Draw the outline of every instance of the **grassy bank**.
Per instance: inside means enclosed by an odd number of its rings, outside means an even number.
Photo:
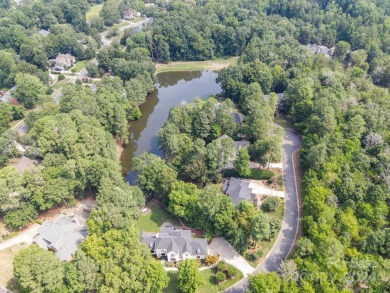
[[[239,57],[231,57],[229,58],[220,58],[212,60],[204,61],[200,61],[178,62],[171,62],[167,64],[156,64],[156,74],[164,72],[177,71],[195,71],[210,70],[217,71],[229,66],[237,64]]]

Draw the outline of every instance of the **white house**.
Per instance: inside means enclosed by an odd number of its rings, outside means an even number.
[[[158,258],[166,258],[169,262],[174,261],[180,261],[188,259],[205,259],[208,254],[207,238],[192,238],[191,231],[189,230],[184,230],[176,229],[172,226],[160,227],[160,232],[152,233],[142,232],[141,237],[141,242],[148,246],[150,252]]]

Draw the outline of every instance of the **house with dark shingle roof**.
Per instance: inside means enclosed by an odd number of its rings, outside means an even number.
[[[243,200],[247,200],[252,203],[256,203],[255,202],[256,195],[253,192],[251,187],[250,189],[250,182],[246,180],[241,179],[232,177],[231,179],[225,180],[222,189],[225,194],[229,195],[235,205],[239,205],[239,203]]]
[[[168,261],[180,261],[188,259],[205,259],[208,254],[207,238],[192,238],[191,230],[186,230],[176,229],[172,226],[162,226],[159,232],[154,233],[142,232],[141,235],[141,242],[145,244],[149,248],[150,252],[158,258],[166,257]]]
[[[37,244],[42,248],[51,250],[55,252],[58,258],[62,261],[70,260],[73,254],[74,254],[81,243],[86,238],[87,234],[85,222],[85,218],[75,215],[71,217],[65,215],[61,215],[54,221],[47,220],[41,225],[37,231],[37,234],[32,241]]]

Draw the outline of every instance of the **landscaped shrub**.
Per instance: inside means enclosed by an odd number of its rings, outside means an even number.
[[[209,266],[214,264],[218,261],[219,257],[218,255],[207,255],[205,259],[205,263]]]
[[[223,272],[223,271],[227,270],[227,265],[224,261],[220,261],[222,262],[219,262],[217,269],[218,271]]]
[[[258,250],[256,253],[256,258],[258,259],[264,256],[265,254],[263,250]]]
[[[58,76],[58,80],[61,81],[65,79],[65,75],[63,74],[59,74]]]
[[[236,276],[237,274],[237,269],[235,267],[231,266],[229,266],[227,270],[227,271],[229,278],[232,278]]]
[[[262,210],[266,211],[267,212],[272,212],[278,209],[280,205],[280,201],[278,198],[274,197],[269,197],[265,199],[261,205]]]
[[[221,272],[217,272],[215,276],[218,283],[220,283],[226,280],[226,276],[225,273]]]
[[[253,253],[247,253],[246,252],[245,257],[248,261],[255,261],[257,259],[255,254]]]

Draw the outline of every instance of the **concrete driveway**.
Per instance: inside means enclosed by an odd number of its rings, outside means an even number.
[[[22,243],[31,244],[33,241],[33,239],[37,233],[37,229],[41,226],[37,224],[33,224],[33,225],[24,231],[23,231],[18,235],[8,240],[2,241],[0,244],[0,251],[8,248],[14,245]]]
[[[219,254],[222,260],[226,261],[225,262],[234,266],[242,272],[246,276],[247,276],[256,270],[251,266],[248,263],[227,241],[223,238],[214,238],[209,246],[209,253],[213,255]]]
[[[273,247],[263,263],[258,266],[252,273],[259,273],[276,271],[281,263],[290,253],[295,243],[299,227],[299,202],[293,158],[294,153],[301,147],[301,138],[295,131],[288,129],[283,129],[285,130],[282,148],[283,180],[284,180],[285,196],[285,206],[284,217],[281,230]],[[244,278],[244,279],[222,292],[233,293],[238,293],[245,292],[248,282],[248,278]]]

